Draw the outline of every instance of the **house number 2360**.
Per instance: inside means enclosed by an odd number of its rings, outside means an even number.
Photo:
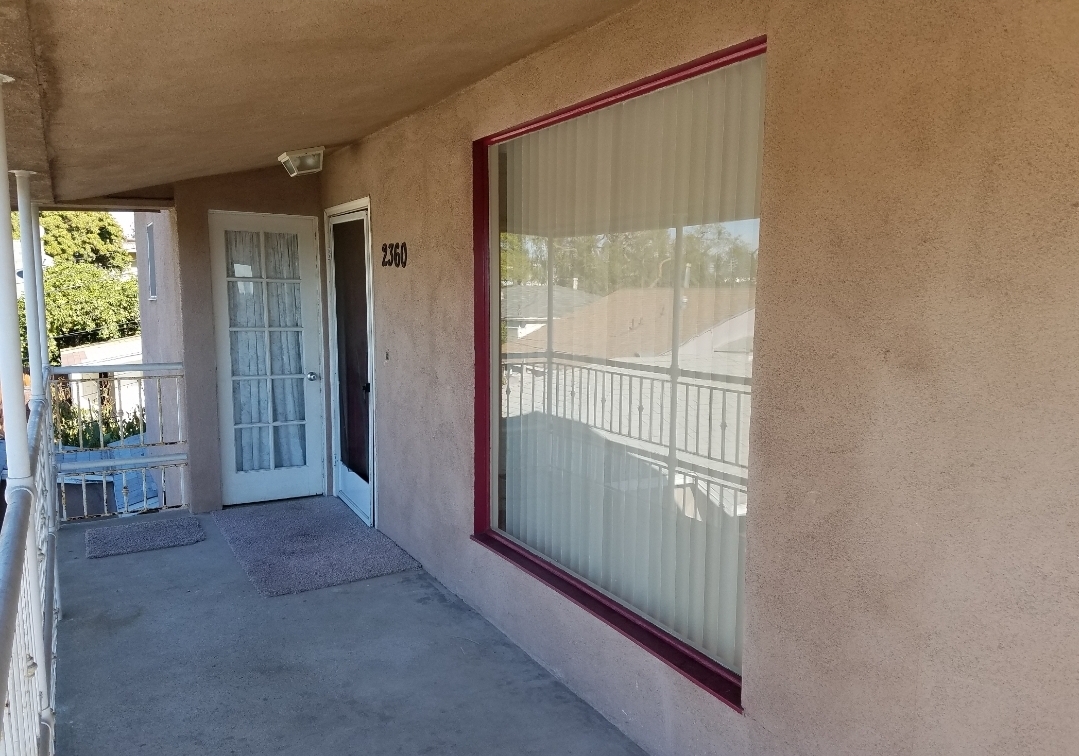
[[[408,256],[407,243],[401,242],[397,243],[382,244],[382,267],[396,267],[403,268],[407,266]]]

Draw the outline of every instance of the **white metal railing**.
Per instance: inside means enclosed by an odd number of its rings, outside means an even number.
[[[6,491],[7,507],[0,532],[0,679],[6,680],[5,706],[0,721],[0,756],[52,755],[55,702],[55,629],[61,613],[56,568],[56,532],[61,517],[97,516],[185,506],[183,474],[187,459],[182,420],[183,365],[143,365],[45,369],[50,391],[31,401],[27,433],[29,444],[30,476],[13,481]],[[80,479],[75,489],[85,495],[92,480],[102,484],[104,511],[87,515],[84,497],[81,514],[72,512],[71,479]],[[134,406],[120,412],[117,396],[130,391],[129,383],[138,386]],[[168,499],[174,484],[167,471],[179,471],[173,499]],[[128,479],[141,479],[141,500]],[[86,429],[97,429],[96,440]]]
[[[53,753],[52,653],[57,607],[55,588],[55,475],[52,463],[48,405],[43,386],[48,349],[44,317],[40,239],[37,230],[37,213],[31,202],[30,171],[15,170],[21,235],[20,245],[26,286],[26,327],[32,401],[29,420],[26,416],[19,315],[16,290],[15,254],[11,228],[7,157],[2,89],[0,85],[0,178],[0,205],[6,209],[0,215],[0,392],[5,410],[3,420],[7,476],[4,488],[7,505],[0,530],[0,679],[5,685],[4,708],[0,722],[0,752],[12,756]],[[10,83],[13,79],[0,73],[0,84]]]
[[[24,756],[53,753],[55,629],[59,616],[55,563],[56,552],[55,481],[50,455],[48,403],[39,399],[32,402],[28,428],[30,442],[32,487],[14,486],[7,491],[7,507],[0,535],[0,649],[10,649],[10,653],[0,655],[0,678],[7,681],[5,702],[0,733],[0,752],[6,756]]]
[[[56,569],[56,530],[61,519],[142,512],[185,505],[187,447],[183,424],[183,365],[125,365],[48,368],[49,342],[45,321],[42,256],[37,207],[31,202],[30,171],[15,170],[20,226],[20,251],[25,279],[26,348],[30,370],[30,416],[24,414],[23,353],[16,288],[15,251],[11,224],[3,98],[0,88],[0,192],[0,307],[0,397],[3,401],[3,428],[6,456],[5,510],[0,528],[0,680],[6,685],[0,725],[0,756],[50,756],[53,752],[55,630],[60,611]],[[100,483],[100,507],[92,509],[90,490]],[[0,85],[14,80],[0,72]]]
[[[183,419],[184,371],[181,363],[60,367],[49,368],[49,392],[59,485],[59,512],[62,521],[186,507],[187,442]]]

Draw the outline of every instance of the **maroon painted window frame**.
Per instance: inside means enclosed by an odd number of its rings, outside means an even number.
[[[492,391],[491,380],[490,272],[491,268],[488,154],[491,146],[764,53],[767,39],[760,37],[712,54],[473,142],[473,210],[475,309],[475,499],[473,540],[502,556],[637,643],[736,710],[741,713],[741,677],[551,561],[536,554],[490,526],[491,481],[490,476]]]

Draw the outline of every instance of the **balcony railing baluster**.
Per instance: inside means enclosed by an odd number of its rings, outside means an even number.
[[[60,483],[61,517],[63,521],[186,507],[185,473],[187,462],[187,448],[182,419],[183,367],[178,364],[133,365],[58,367],[50,369],[50,397],[53,408],[56,467]],[[176,404],[174,421],[167,401],[173,397]],[[178,474],[174,489],[170,491],[170,480]],[[95,499],[100,482],[100,504]],[[171,381],[175,391],[167,390]]]

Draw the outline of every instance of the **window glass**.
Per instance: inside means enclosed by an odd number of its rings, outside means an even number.
[[[498,249],[499,408],[498,474],[491,524],[737,672],[741,667],[742,605],[763,116],[764,60],[763,55],[491,147],[489,164],[498,202],[492,202],[492,247]]]

